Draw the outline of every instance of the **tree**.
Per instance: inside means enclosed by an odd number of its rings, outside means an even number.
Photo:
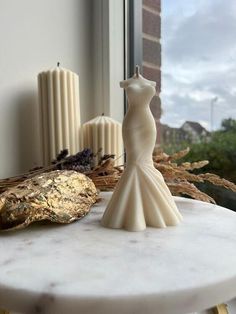
[[[221,124],[222,130],[225,132],[236,132],[236,120],[235,120],[231,118],[227,118],[229,119],[224,119]]]
[[[167,147],[163,147],[164,151],[177,151],[188,146],[190,147],[190,152],[183,161],[193,162],[203,160],[208,160],[209,164],[200,170],[201,171],[214,173],[224,178],[236,183],[236,169],[235,165],[236,159],[236,120],[230,118],[222,120],[221,129],[212,133],[209,141],[194,144],[184,143],[184,142],[177,146],[173,145]],[[236,211],[235,204],[235,195],[233,192],[227,191],[219,187],[214,187],[206,183],[200,184],[200,189],[204,191],[215,199],[219,205],[230,208]]]

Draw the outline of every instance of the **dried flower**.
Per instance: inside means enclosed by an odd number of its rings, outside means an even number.
[[[195,174],[192,171],[196,169],[200,169],[209,163],[207,160],[199,161],[191,163],[189,162],[177,163],[177,161],[189,153],[189,148],[187,148],[171,155],[165,153],[159,149],[155,151],[153,157],[154,165],[162,174],[170,190],[173,195],[187,195],[192,198],[207,202],[215,203],[214,199],[201,191],[194,185],[194,182],[209,182],[214,185],[218,185],[236,192],[236,185],[233,183],[214,174],[209,173]],[[115,167],[114,164],[114,156],[110,154],[102,157],[98,166],[93,167],[93,159],[95,155],[88,149],[68,157],[67,158],[66,151],[62,151],[57,158],[57,161],[52,165],[46,168],[37,169],[21,176],[0,180],[0,193],[4,191],[9,187],[14,186],[28,178],[40,173],[57,169],[72,169],[84,173],[93,180],[96,187],[101,190],[113,190],[121,176],[123,171],[123,166]]]

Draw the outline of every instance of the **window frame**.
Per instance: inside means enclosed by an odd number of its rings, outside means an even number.
[[[126,3],[127,8],[127,12],[126,17],[128,26],[126,34],[128,40],[127,49],[128,71],[128,76],[132,76],[135,70],[135,66],[138,65],[140,66],[140,70],[142,71],[143,56],[143,44],[142,27],[143,23],[142,16],[142,0],[128,0],[127,5]]]
[[[95,0],[93,8],[93,20],[94,24],[93,37],[93,58],[94,80],[94,102],[93,109],[94,115],[100,115],[103,113],[121,122],[124,116],[124,91],[120,88],[119,84],[126,76],[125,43],[126,39],[125,30],[126,1],[102,0]]]

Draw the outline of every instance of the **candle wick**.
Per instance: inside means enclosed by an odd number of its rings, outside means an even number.
[[[136,65],[135,72],[137,78],[138,78],[140,74],[140,70],[139,65]]]
[[[57,62],[57,67],[61,66],[60,65],[60,62]]]

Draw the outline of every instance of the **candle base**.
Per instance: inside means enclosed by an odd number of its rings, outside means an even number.
[[[127,166],[117,186],[109,203],[102,219],[102,224],[104,227],[118,229],[125,229],[129,231],[143,231],[147,226],[159,228],[164,228],[168,226],[175,226],[183,219],[177,208],[170,192],[164,181],[163,177],[159,171],[155,169],[153,165],[143,163],[142,165],[133,165]]]

